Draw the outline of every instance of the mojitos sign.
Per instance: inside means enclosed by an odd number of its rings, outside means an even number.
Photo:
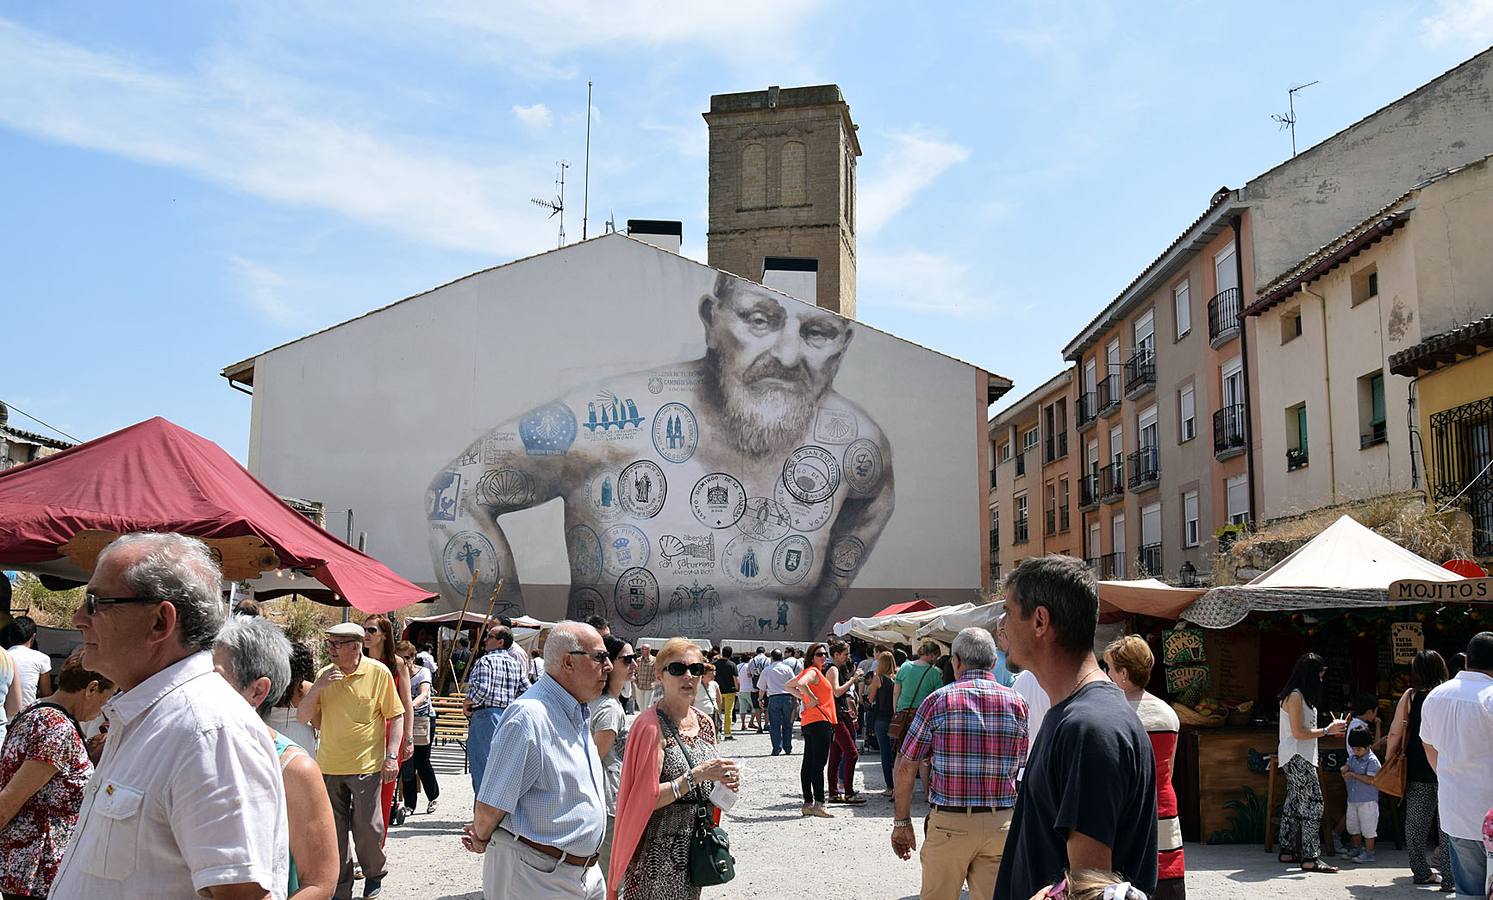
[[[1395,601],[1493,603],[1493,576],[1448,582],[1436,582],[1411,579],[1395,581],[1389,586],[1388,599]]]

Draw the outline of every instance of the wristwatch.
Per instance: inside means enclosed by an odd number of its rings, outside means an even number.
[[[908,819],[894,819],[892,823],[894,828],[912,827],[912,822],[910,818]]]
[[[399,753],[390,753],[386,755],[386,760],[397,761],[399,757]]]

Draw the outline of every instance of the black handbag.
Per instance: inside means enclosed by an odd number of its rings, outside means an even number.
[[[708,799],[703,797],[703,786],[697,786],[690,792],[696,807],[688,855],[688,874],[692,885],[699,887],[717,886],[731,881],[735,877],[734,859],[730,852],[729,838],[725,830],[713,822],[710,810],[712,805]],[[664,717],[660,717],[666,724],[691,771],[695,763],[676,727]]]

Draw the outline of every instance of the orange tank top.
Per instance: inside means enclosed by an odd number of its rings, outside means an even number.
[[[823,671],[818,671],[818,677],[811,682],[806,679],[807,671],[799,680],[800,687],[809,692],[819,701],[815,706],[804,706],[800,719],[802,726],[823,720],[833,725],[837,721],[832,687]]]

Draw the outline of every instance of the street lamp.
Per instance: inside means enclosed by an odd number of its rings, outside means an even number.
[[[1189,587],[1194,587],[1199,584],[1197,570],[1191,561],[1184,561],[1179,571],[1179,582],[1180,586]]]

